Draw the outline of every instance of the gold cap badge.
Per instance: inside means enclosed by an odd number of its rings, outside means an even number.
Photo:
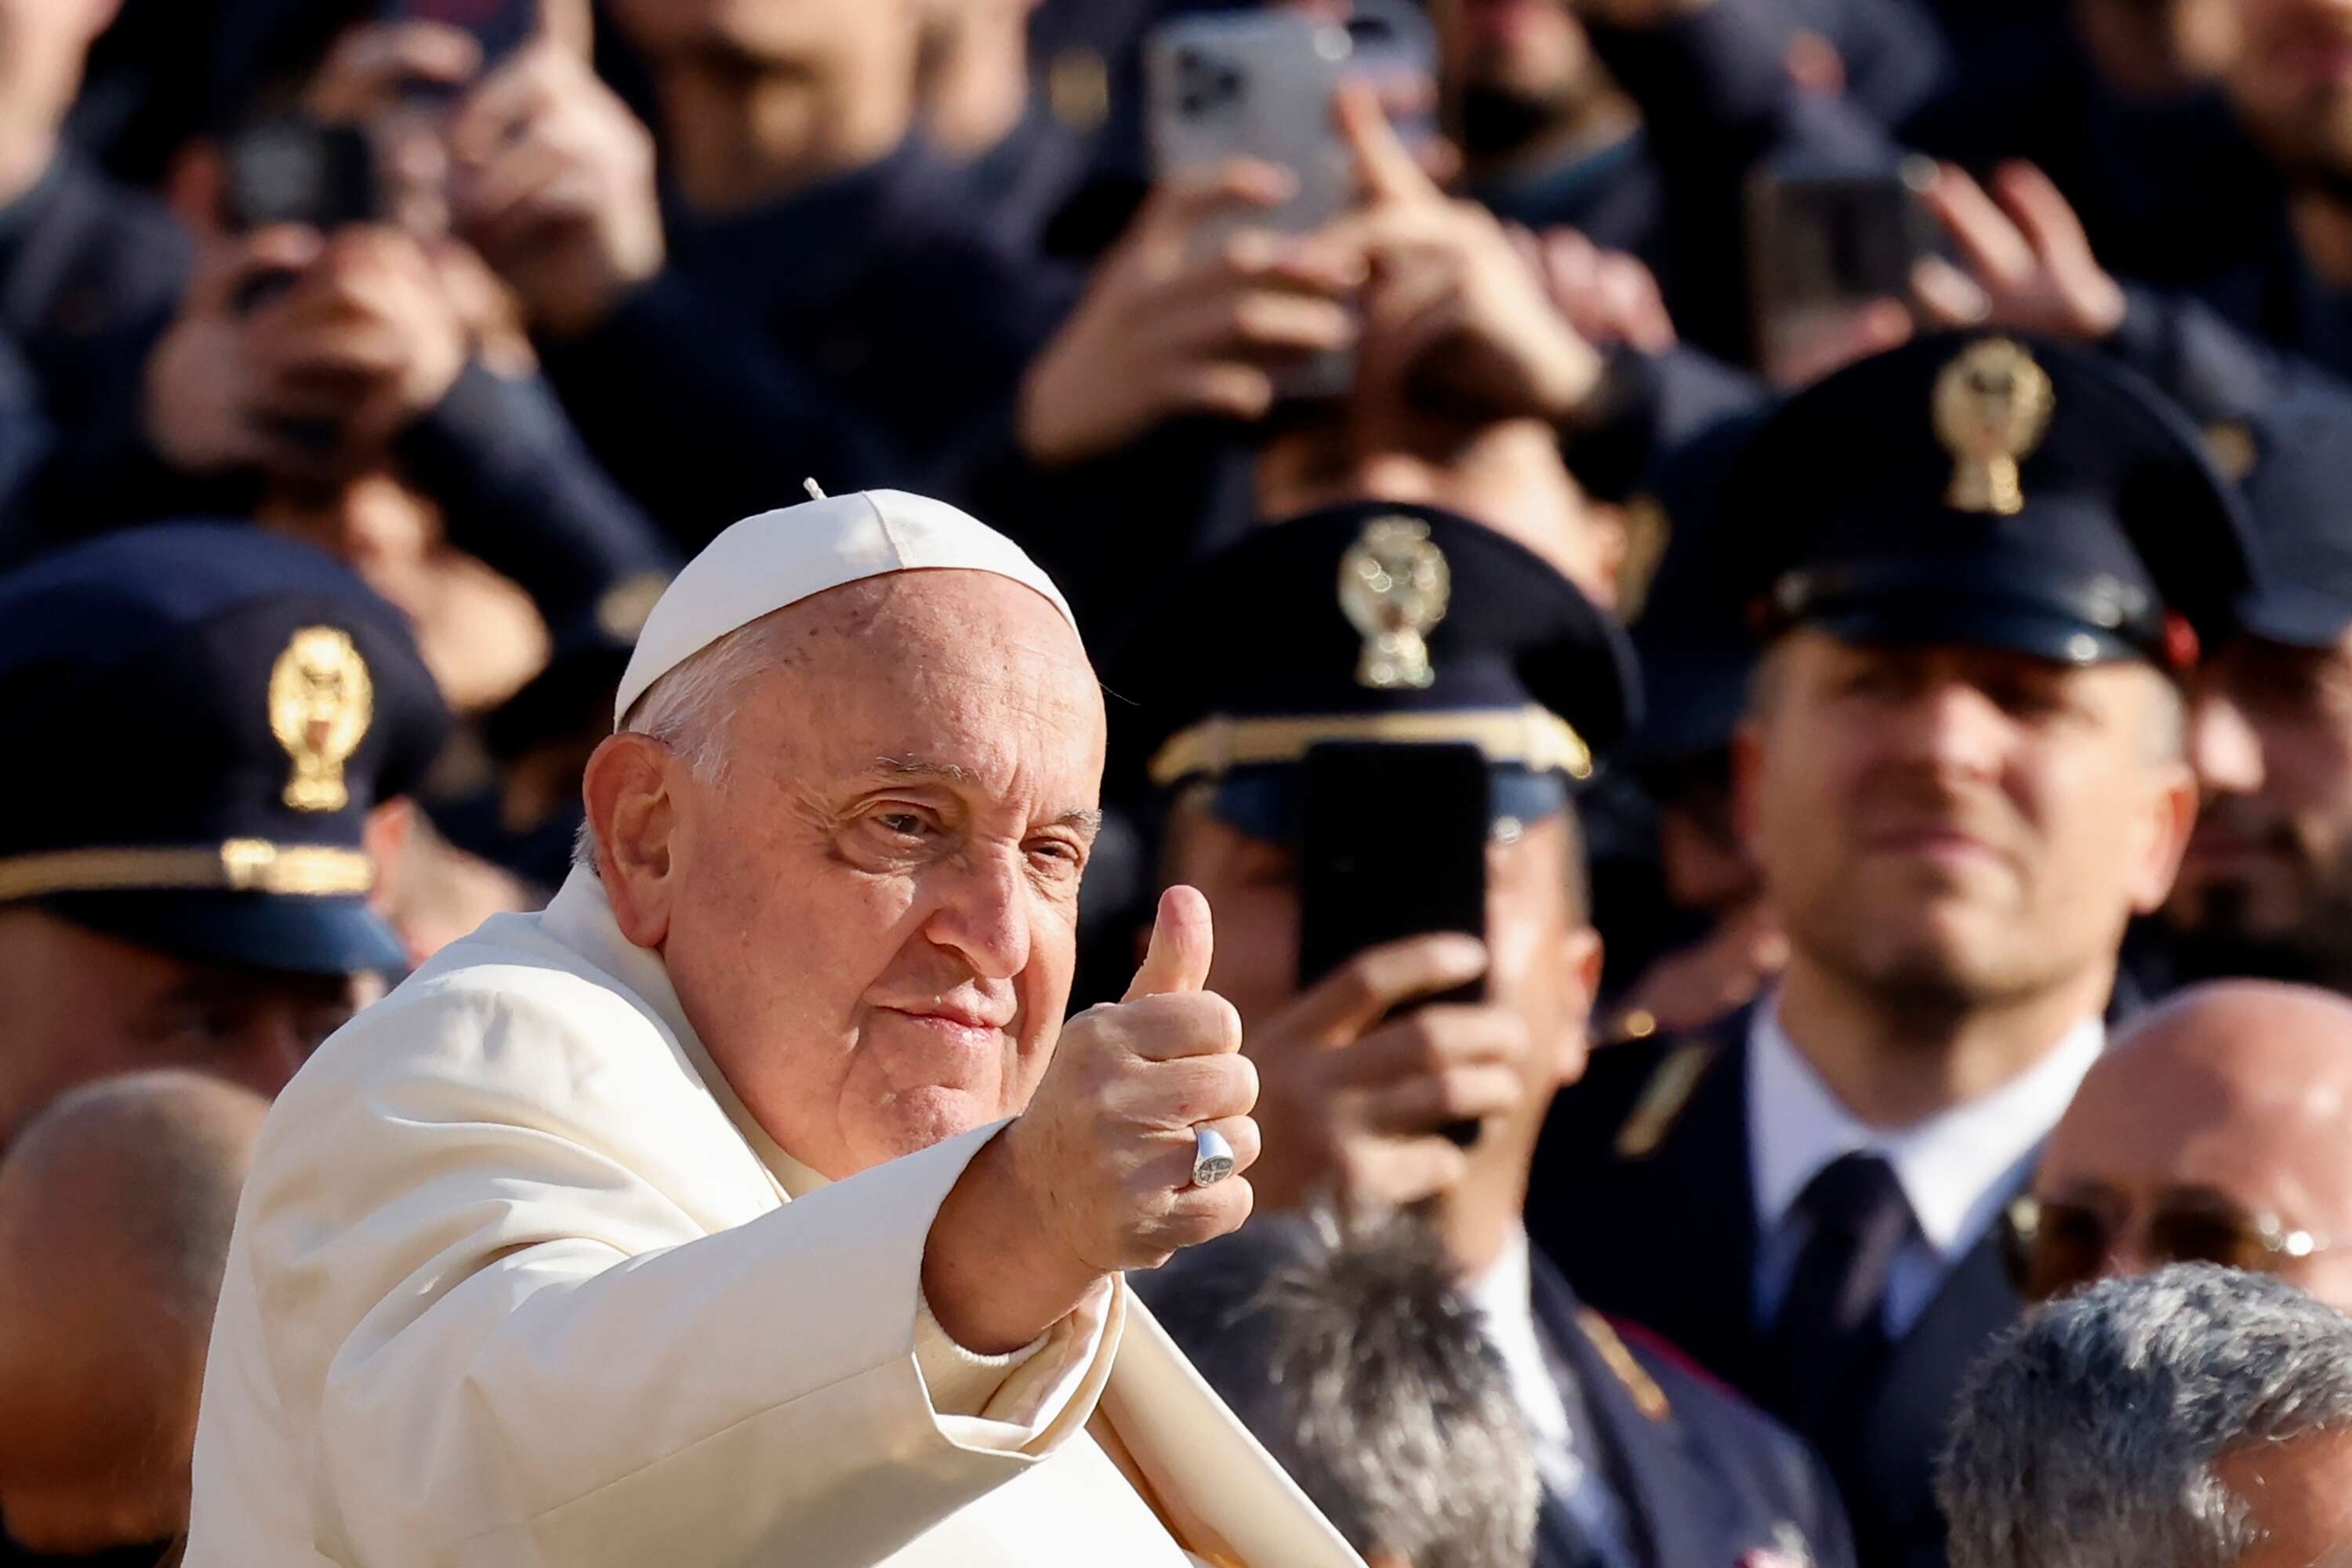
[[[289,807],[306,812],[341,810],[350,802],[343,769],[370,727],[373,716],[373,688],[366,664],[347,632],[329,626],[299,629],[272,667],[268,691],[272,733],[292,760],[294,770],[281,797]]]
[[[1961,511],[2003,516],[2015,515],[2023,506],[2018,463],[2038,447],[2045,434],[2054,404],[2052,381],[2022,345],[2006,338],[1991,338],[1972,344],[1947,365],[1937,380],[1933,395],[1933,416],[1937,436],[1957,463],[1946,498],[1948,504]]]
[[[1441,550],[1430,541],[1427,524],[1401,516],[1371,520],[1339,563],[1339,597],[1344,614],[1365,639],[1355,677],[1360,685],[1374,689],[1430,687],[1434,678],[1424,637],[1445,617],[1450,595],[1450,569]]]

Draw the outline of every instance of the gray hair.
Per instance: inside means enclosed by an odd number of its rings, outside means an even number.
[[[2352,1320],[2268,1275],[2181,1264],[2139,1278],[2104,1281],[2039,1310],[2018,1326],[1973,1371],[1964,1386],[1937,1479],[1937,1496],[1950,1525],[1949,1568],[2226,1568],[2261,1541],[2246,1502],[2219,1479],[2216,1462],[2237,1450],[2352,1425]]]
[[[625,714],[616,732],[643,734],[658,741],[684,761],[694,777],[713,784],[724,781],[730,761],[726,734],[735,709],[730,697],[747,679],[792,657],[773,612],[721,636],[656,679]],[[574,837],[572,862],[593,872],[599,869],[593,826],[583,819]]]
[[[1129,1276],[1199,1370],[1359,1552],[1394,1554],[1417,1568],[1528,1568],[1540,1496],[1531,1438],[1477,1312],[1454,1291],[1444,1247],[1426,1226],[1402,1215],[1349,1230],[1328,1216],[1262,1215],[1229,1237],[1181,1254],[1158,1272]]]

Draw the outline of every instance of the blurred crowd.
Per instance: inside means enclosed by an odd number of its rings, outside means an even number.
[[[1217,912],[1213,987],[1239,1007],[1263,1079],[1260,1211],[1147,1293],[1229,1400],[1360,1550],[1412,1568],[2334,1563],[2352,1522],[2191,1504],[2206,1486],[2352,1498],[2347,1344],[2270,1283],[2172,1269],[2009,1325],[2102,1276],[2221,1263],[2352,1310],[2352,4],[2347,0],[0,0],[0,1562],[158,1561],[184,1524],[209,1298],[261,1109],[327,1036],[414,964],[572,875],[589,757],[647,610],[684,562],[736,521],[822,492],[919,490],[971,510],[1020,542],[1068,595],[1113,707],[1106,824],[1087,870],[1076,1005],[1116,996],[1166,882],[1201,886]],[[1405,1012],[1479,966],[1427,943],[1300,987],[1296,974],[1296,800],[1154,766],[1190,703],[1301,653],[1288,606],[1328,599],[1332,561],[1369,518],[1418,517],[1454,570],[1454,630],[1515,620],[1555,581],[1630,635],[1639,704],[1559,694],[1601,679],[1572,658],[1514,696],[1572,721],[1574,801],[1497,788],[1480,1005]],[[1927,653],[1781,604],[1846,640],[1763,661],[1746,557],[1809,560],[1771,531],[1897,465],[1983,461],[1998,499],[2050,421],[1970,457],[1927,392],[1956,349],[2032,344],[2147,396],[2180,454],[2132,461],[2155,437],[2051,434],[2178,615],[2076,607],[2082,656],[1956,620]],[[1276,11],[1345,31],[1355,64],[1312,134],[1188,163],[1153,46],[1203,19]],[[1956,886],[1997,852],[2025,890],[1973,915],[1864,864],[1886,814],[1948,811],[1983,843],[1927,845]],[[2130,1389],[2157,1345],[2300,1334],[2320,1348],[2189,1366],[2177,1430],[2107,1443],[2109,1422],[2166,1415]],[[223,627],[240,575],[363,606],[339,645]],[[1750,440],[1810,389],[1926,354],[1760,465]],[[341,898],[331,932],[254,912],[239,896]],[[2326,1416],[2272,1419],[2260,1378],[2308,1375]],[[191,873],[187,845],[275,857]],[[1917,460],[1882,435],[1891,405],[1917,428]]]

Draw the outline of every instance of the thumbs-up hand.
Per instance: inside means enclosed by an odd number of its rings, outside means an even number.
[[[1199,890],[1180,885],[1162,895],[1149,950],[1122,1001],[1092,1008],[1066,1024],[1044,1077],[1026,1109],[975,1155],[935,1216],[926,1248],[921,1285],[934,1318],[961,1344],[987,1354],[1009,1351],[1033,1341],[1117,1271],[1157,1267],[1175,1252],[1235,1230],[1252,1212],[1252,1185],[1237,1174],[1204,1186],[1192,1184],[1197,1129],[1213,1128],[1234,1150],[1237,1173],[1258,1155],[1256,1068],[1240,1053],[1242,1024],[1231,1004],[1204,989],[1213,951],[1210,908]]]
[[[1176,1251],[1238,1228],[1252,1209],[1251,1186],[1238,1176],[1205,1187],[1191,1184],[1196,1128],[1215,1129],[1234,1150],[1236,1172],[1245,1170],[1259,1152],[1258,1131],[1249,1114],[1257,1098],[1256,1068],[1242,1054],[1240,1016],[1224,998],[1203,990],[1213,950],[1211,915],[1205,898],[1191,887],[1175,887],[1162,895],[1148,952],[1122,1001],[1089,1009],[1066,1025],[1048,1069],[1028,1108],[1004,1133],[1013,1170],[1070,1257],[1092,1275],[1157,1266]]]

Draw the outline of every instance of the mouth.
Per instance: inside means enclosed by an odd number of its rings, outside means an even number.
[[[1865,848],[1873,854],[1943,862],[2000,858],[1998,851],[1988,841],[1964,829],[1946,824],[1916,824],[1882,829],[1864,837]]]
[[[976,1009],[947,1004],[929,1004],[914,1006],[885,1006],[880,1010],[902,1016],[918,1025],[954,1037],[977,1040],[990,1038],[1001,1034],[1012,1021],[1009,1016],[1001,1019]]]

